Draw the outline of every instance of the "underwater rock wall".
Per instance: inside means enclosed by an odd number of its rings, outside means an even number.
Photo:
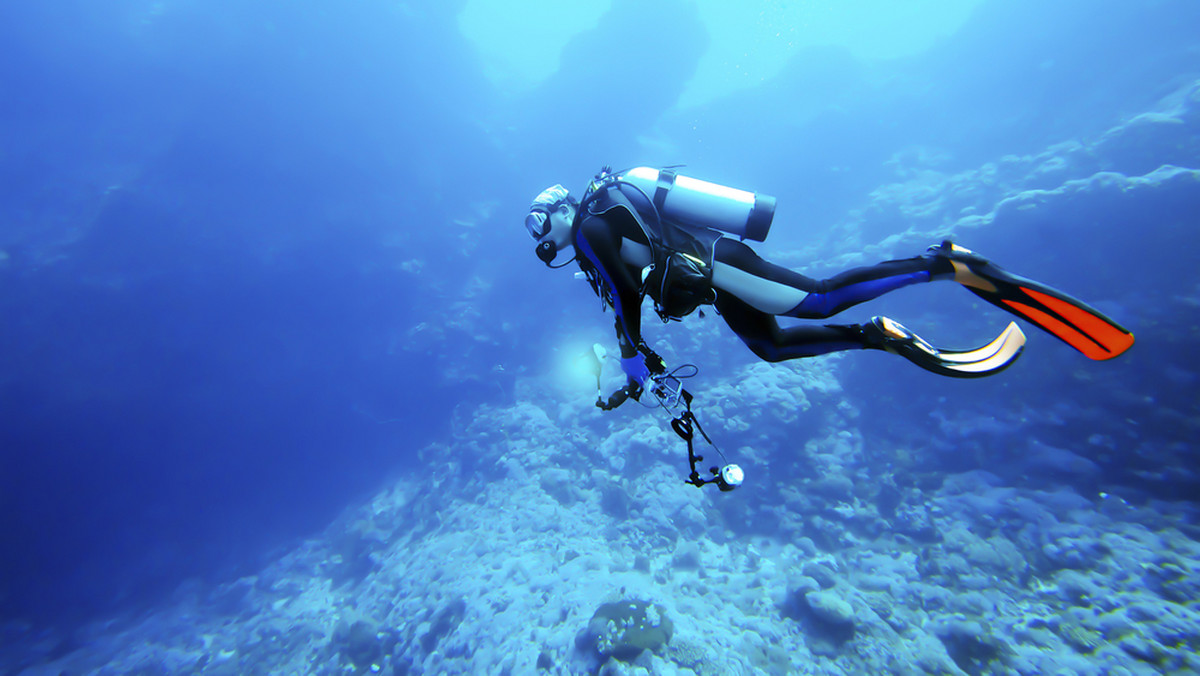
[[[838,269],[899,255],[909,255],[952,234],[963,241],[995,243],[1025,241],[1037,244],[1024,250],[1032,267],[1049,265],[1060,250],[1113,256],[1125,244],[1140,243],[1154,251],[1150,238],[1174,236],[1173,228],[1192,211],[1200,195],[1200,79],[1187,82],[1148,111],[1132,116],[1094,138],[1066,139],[1032,155],[1008,155],[973,169],[949,173],[939,168],[947,162],[939,150],[916,147],[895,154],[890,162],[897,180],[872,190],[867,203],[857,208],[814,246],[787,254],[808,264],[825,265]]]
[[[1200,614],[1192,607],[1200,545],[1177,531],[1171,504],[1134,507],[1118,500],[1086,499],[1068,488],[1050,491],[1014,486],[981,469],[947,476],[937,486],[895,486],[879,464],[891,451],[866,448],[837,378],[837,359],[744,370],[704,388],[702,413],[714,440],[747,469],[747,485],[729,495],[687,486],[683,446],[656,412],[627,409],[602,416],[585,398],[478,408],[453,441],[424,448],[422,470],[396,483],[256,575],[187,598],[137,622],[93,630],[74,652],[19,673],[342,674],[544,673],[563,674],[1114,673],[1199,670]]]

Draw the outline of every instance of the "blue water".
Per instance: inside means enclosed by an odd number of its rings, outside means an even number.
[[[838,673],[886,668],[865,655],[888,645],[883,623],[859,622],[848,644],[803,599],[815,565],[836,565],[841,593],[858,610],[886,567],[863,553],[910,547],[921,564],[891,580],[889,603],[927,616],[895,621],[892,631],[922,649],[897,661],[982,672],[1199,670],[1200,617],[1188,607],[1200,566],[1196,424],[1200,146],[1200,6],[1187,0],[1153,2],[982,0],[955,25],[938,22],[935,3],[880,33],[929,36],[870,55],[829,3],[764,4],[779,34],[803,29],[797,15],[845,28],[846,39],[785,49],[768,74],[706,79],[706,53],[720,45],[755,53],[758,37],[721,34],[693,1],[613,2],[596,20],[563,37],[556,69],[533,79],[506,78],[459,22],[469,3],[58,2],[0,6],[0,665],[7,674],[67,660],[78,670],[254,673],[305,656],[313,674],[373,663],[395,673],[530,673],[544,654],[567,674],[595,670],[603,659],[574,639],[615,588],[661,604],[678,638],[638,658],[649,673],[706,672],[678,646],[706,644],[743,673]],[[697,412],[724,452],[750,469],[747,486],[729,495],[682,486],[686,457],[665,416],[627,408],[601,416],[591,406],[596,381],[563,373],[595,341],[615,352],[610,319],[584,284],[540,266],[520,222],[533,195],[554,182],[579,192],[600,166],[685,165],[690,175],[778,197],[777,218],[760,254],[814,276],[919,252],[948,234],[1016,271],[1088,299],[1137,334],[1133,351],[1112,362],[1091,362],[1032,326],[1022,360],[998,377],[968,382],[934,377],[889,354],[859,353],[782,366],[759,365],[715,315],[663,328],[644,312],[647,336],[672,364],[697,363]],[[331,611],[310,642],[264,652],[248,644],[192,641],[221,617],[259,623],[276,601],[302,597],[299,569],[340,589],[389,646],[362,648]],[[850,322],[886,312],[936,343],[960,348],[991,338],[1010,317],[948,283],[902,290],[838,318]],[[698,621],[703,585],[766,589],[743,638],[712,637]],[[1122,597],[1135,630],[1112,629],[1112,608],[1040,597],[1045,614],[1076,619],[1011,629],[1012,603],[1087,583],[1091,597]],[[966,530],[1026,562],[990,563],[951,535]],[[433,570],[450,533],[483,561]],[[550,559],[530,563],[546,533],[604,535],[590,545],[559,541]],[[683,585],[697,567],[680,543],[699,543],[699,561],[720,571]],[[197,656],[177,663],[145,653],[149,642]],[[946,618],[996,622],[995,642]],[[934,597],[933,586],[958,599],[977,594],[976,614]],[[1102,536],[1138,532],[1139,554]],[[937,504],[933,532],[912,514]],[[554,560],[555,585],[530,574]],[[254,579],[254,593],[228,592],[237,579]],[[536,616],[518,601],[540,595]],[[503,581],[471,586],[500,569]]]

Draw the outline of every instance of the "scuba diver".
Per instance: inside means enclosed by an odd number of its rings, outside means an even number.
[[[764,241],[774,216],[775,199],[679,175],[671,168],[638,167],[619,173],[605,166],[578,200],[559,184],[546,189],[534,199],[524,224],[537,243],[536,255],[549,267],[559,268],[575,260],[597,294],[615,313],[621,366],[628,380],[623,394],[637,399],[651,374],[663,372],[663,362],[642,339],[640,306],[648,295],[663,322],[680,319],[709,303],[756,356],[770,363],[856,349],[884,350],[902,356],[923,369],[946,376],[969,378],[992,375],[1010,366],[1024,348],[1025,336],[1015,322],[987,345],[973,350],[955,351],[936,348],[896,321],[879,315],[864,324],[833,324],[781,327],[776,318],[823,319],[902,287],[939,280],[953,280],[985,300],[1040,327],[1094,360],[1112,359],[1132,347],[1133,334],[1097,310],[1062,292],[1009,272],[979,255],[948,240],[917,256],[849,270],[820,281],[761,259],[743,240]],[[555,259],[568,246],[574,247],[574,258],[555,266]]]
[[[1130,332],[1097,310],[1060,291],[1009,272],[947,239],[918,256],[850,270],[820,281],[761,259],[743,240],[764,241],[773,221],[775,200],[769,196],[742,191],[680,175],[671,168],[638,167],[618,173],[604,167],[577,201],[561,184],[545,189],[534,200],[525,219],[526,231],[537,241],[536,254],[549,268],[560,268],[576,261],[594,291],[614,313],[625,385],[605,401],[599,390],[603,348],[594,348],[598,391],[597,406],[608,411],[648,391],[673,417],[671,428],[686,442],[690,472],[687,483],[699,487],[711,484],[726,492],[743,485],[744,471],[736,464],[709,467],[706,479],[697,467],[705,458],[694,450],[695,431],[716,448],[692,412],[692,395],[683,388],[681,372],[696,373],[690,364],[668,372],[662,359],[641,338],[641,303],[649,295],[662,321],[679,320],[710,303],[745,344],[760,358],[771,363],[859,348],[892,352],[927,370],[945,376],[972,378],[996,374],[1011,365],[1023,350],[1027,338],[1014,321],[987,345],[968,351],[939,350],[890,317],[875,316],[867,324],[833,324],[780,327],[777,316],[820,320],[899,288],[937,280],[954,280],[986,301],[1035,324],[1094,360],[1112,359],[1129,349],[1135,340]],[[571,245],[573,258],[555,265],[559,252]]]

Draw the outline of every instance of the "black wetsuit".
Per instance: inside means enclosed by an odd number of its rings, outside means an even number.
[[[816,280],[761,259],[750,247],[727,236],[711,241],[705,263],[729,267],[746,274],[749,284],[763,287],[755,295],[760,301],[774,289],[789,296],[799,291],[803,295],[797,303],[778,312],[766,312],[739,295],[738,284],[716,285],[715,308],[742,340],[760,358],[772,362],[824,354],[836,351],[871,347],[860,325],[836,325],[780,327],[776,315],[819,320],[898,288],[954,274],[953,268],[944,258],[925,256],[889,261],[844,272],[826,280]],[[648,219],[619,206],[598,214],[580,209],[572,237],[583,269],[592,271],[611,297],[622,358],[634,357],[640,341],[640,268],[621,259],[622,239],[649,246],[644,228]]]

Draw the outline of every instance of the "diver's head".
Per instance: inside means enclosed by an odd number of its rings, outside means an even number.
[[[555,185],[541,192],[531,204],[525,223],[528,232],[538,243],[537,255],[548,264],[559,250],[569,245],[571,232],[578,206],[578,202],[560,185]]]

